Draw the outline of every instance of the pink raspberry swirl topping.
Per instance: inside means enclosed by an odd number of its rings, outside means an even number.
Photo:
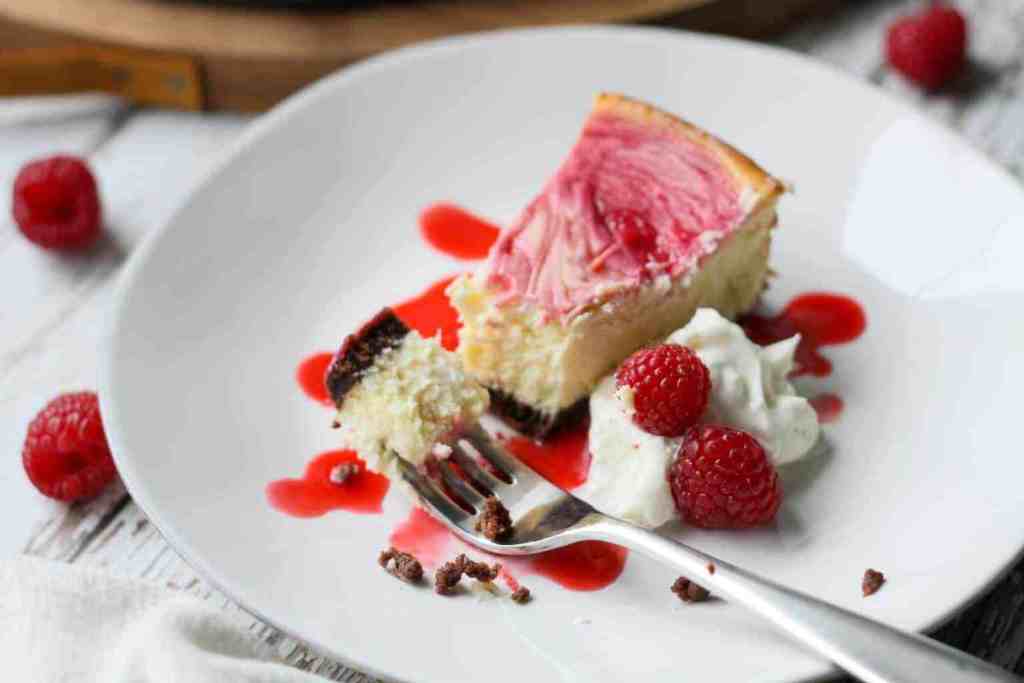
[[[664,274],[674,278],[693,270],[746,216],[737,179],[714,152],[692,137],[664,125],[652,125],[600,108],[589,117],[580,138],[559,170],[511,227],[503,232],[492,250],[483,272],[487,282],[503,291],[500,303],[524,302],[541,308],[549,319],[569,320],[584,308]]]

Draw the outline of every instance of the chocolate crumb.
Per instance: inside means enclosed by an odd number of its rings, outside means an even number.
[[[870,568],[865,570],[862,582],[862,591],[864,598],[872,595],[878,591],[886,581],[885,577],[883,573]]]
[[[523,586],[521,586],[511,593],[510,598],[512,601],[518,604],[526,604],[532,599],[531,594],[529,589]]]
[[[446,563],[435,572],[435,592],[442,595],[454,595],[461,578],[465,575],[485,583],[492,583],[501,571],[501,564],[490,565],[469,559],[465,554],[460,554],[454,559]]]
[[[706,601],[710,597],[710,593],[706,589],[685,577],[681,576],[672,584],[671,591],[674,593],[685,603]]]
[[[416,584],[422,580],[424,571],[421,564],[413,555],[399,551],[393,546],[379,554],[378,564],[394,576],[409,583]]]
[[[707,568],[708,573],[713,575],[715,572],[716,568],[714,564],[712,563],[708,563]]]
[[[483,510],[480,514],[475,528],[491,541],[506,540],[513,530],[513,524],[509,513],[500,500],[493,496],[486,499]]]
[[[341,423],[337,420],[333,420],[331,424],[331,428],[334,429],[338,429],[341,427]]]
[[[435,592],[439,594],[448,596],[454,595],[465,569],[465,555],[460,555],[454,560],[447,562],[435,571]]]
[[[332,468],[328,477],[330,482],[337,485],[343,485],[350,478],[359,472],[359,466],[353,462],[349,462],[339,464]]]
[[[501,564],[496,563],[492,566],[485,563],[470,560],[462,554],[464,571],[465,575],[482,582],[492,582],[499,574],[501,570]]]

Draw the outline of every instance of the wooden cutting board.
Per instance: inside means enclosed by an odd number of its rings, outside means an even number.
[[[654,23],[747,36],[760,36],[779,30],[811,12],[822,12],[839,4],[840,0],[439,0],[382,2],[344,10],[272,10],[155,0],[0,0],[0,95],[59,93],[94,89],[120,94],[141,103],[192,109],[264,110],[304,85],[341,66],[388,49],[449,35],[502,28],[579,23],[620,22]]]

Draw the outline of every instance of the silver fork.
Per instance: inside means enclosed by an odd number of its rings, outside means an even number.
[[[402,477],[416,491],[425,508],[462,539],[490,553],[505,555],[530,555],[585,540],[600,540],[622,545],[664,563],[718,595],[747,607],[865,683],[920,683],[1020,681],[1016,676],[967,654],[923,636],[894,628],[773,582],[693,548],[599,512],[585,502],[552,485],[495,443],[488,433],[477,425],[447,445],[453,450],[449,459],[455,462],[471,483],[459,475],[447,459],[439,464],[444,483],[472,512],[451,498],[443,488],[400,457],[396,459]],[[499,542],[490,541],[474,528],[485,499],[483,492],[496,496],[510,513],[515,526],[510,537]],[[477,455],[504,477],[499,478],[478,465]]]

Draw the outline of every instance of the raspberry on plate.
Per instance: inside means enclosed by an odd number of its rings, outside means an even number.
[[[49,497],[66,502],[94,498],[115,478],[116,472],[103,428],[96,394],[91,392],[79,392],[60,395],[45,406],[30,423],[22,452],[22,462],[29,479],[40,492]]]
[[[93,242],[100,233],[101,208],[95,178],[83,160],[69,156],[55,156],[26,164],[17,175],[13,191],[13,216],[21,232],[32,242],[44,248],[58,250],[82,248]]]
[[[889,64],[908,78],[929,90],[938,89],[956,75],[965,62],[967,42],[967,23],[962,13],[955,8],[940,3],[929,6],[919,14],[903,17],[889,27],[886,39],[886,50]]]
[[[704,528],[748,528],[768,523],[773,519],[781,503],[782,491],[776,471],[761,445],[750,433],[716,425],[702,425],[687,430],[675,460],[669,469],[668,478],[675,504],[685,522]]]
[[[616,383],[619,388],[627,387],[633,392],[634,422],[647,432],[666,437],[678,437],[697,422],[706,409],[711,388],[710,374],[706,366],[692,350],[677,344],[664,344],[638,351],[624,361],[616,373]]]

